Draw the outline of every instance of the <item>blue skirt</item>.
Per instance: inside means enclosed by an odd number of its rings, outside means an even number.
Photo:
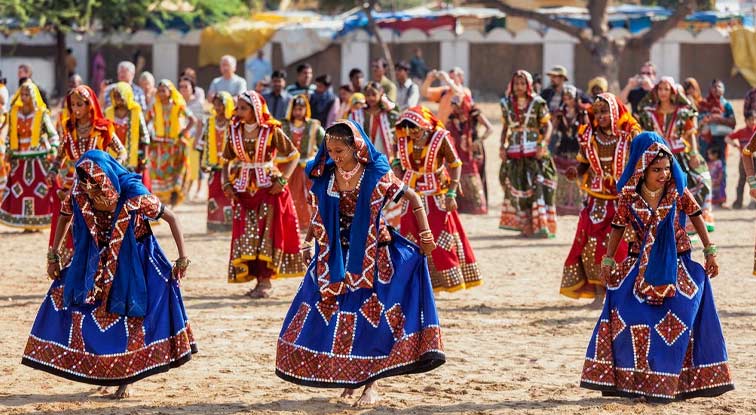
[[[385,377],[430,371],[445,362],[440,328],[426,259],[414,244],[393,231],[391,244],[379,247],[378,269],[372,289],[357,289],[336,297],[337,303],[331,306],[321,301],[321,296],[315,276],[316,261],[312,262],[287,314],[278,340],[276,360],[276,374],[284,380],[306,386],[323,387],[356,388]]]
[[[702,266],[692,260],[689,252],[678,255],[677,291],[674,297],[664,299],[662,305],[650,305],[639,300],[634,291],[634,284],[638,271],[638,258],[629,257],[619,268],[618,281],[609,284],[603,310],[588,347],[581,382],[582,387],[602,391],[605,396],[647,397],[651,400],[668,401],[699,397],[713,397],[734,389],[729,370],[725,343],[709,280]]]
[[[53,282],[39,310],[24,352],[22,364],[71,380],[102,386],[113,386],[129,384],[154,374],[167,371],[188,361],[197,350],[188,321],[177,280],[171,277],[171,265],[153,235],[149,234],[137,241],[140,264],[144,264],[148,299],[146,317],[127,317],[109,313],[103,301],[88,304],[65,307],[63,297],[65,276],[68,268],[62,270],[61,277]]]

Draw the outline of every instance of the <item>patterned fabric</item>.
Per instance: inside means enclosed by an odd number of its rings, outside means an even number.
[[[454,143],[455,149],[462,163],[462,171],[460,181],[461,192],[457,196],[458,212],[463,213],[481,215],[486,214],[488,210],[488,202],[485,172],[485,154],[483,140],[477,135],[478,119],[480,113],[479,109],[474,106],[471,99],[465,96],[450,115],[446,126]]]

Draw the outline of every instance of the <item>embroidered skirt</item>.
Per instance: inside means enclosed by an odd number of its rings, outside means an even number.
[[[163,203],[169,205],[181,203],[184,199],[183,188],[184,182],[187,176],[187,171],[189,162],[186,143],[180,139],[172,140],[164,139],[159,141],[155,140],[149,144],[150,175],[153,193],[158,196]]]
[[[457,212],[447,212],[445,206],[445,197],[441,195],[422,197],[426,210],[430,229],[437,244],[436,248],[428,259],[428,264],[432,285],[434,290],[451,292],[474,287],[482,284],[481,272],[473,251],[467,238]],[[405,203],[401,229],[402,234],[410,240],[416,243],[420,240],[418,234],[419,229],[412,209]]]
[[[307,178],[303,167],[298,165],[289,179],[288,185],[290,189],[292,198],[298,219],[299,231],[302,232],[307,232],[313,213],[313,209],[308,201],[308,197],[311,181]]]
[[[378,269],[372,289],[362,288],[337,296],[335,302],[323,302],[315,276],[317,261],[312,262],[286,316],[278,341],[276,357],[276,374],[284,380],[306,386],[342,388],[356,388],[381,378],[431,371],[445,362],[440,327],[426,262],[418,247],[392,231],[392,243],[379,247]]]
[[[208,181],[207,230],[210,232],[226,232],[231,231],[232,227],[233,208],[232,203],[226,196],[222,187],[222,174],[221,170],[215,170],[210,173]]]
[[[103,386],[112,386],[129,384],[154,374],[163,372],[186,363],[197,350],[185,310],[178,282],[171,277],[172,266],[152,235],[136,243],[141,261],[145,266],[145,272],[148,301],[146,317],[134,318],[108,313],[105,300],[89,305],[65,306],[63,302],[64,281],[67,268],[62,271],[61,277],[53,282],[41,305],[33,326],[22,359],[22,364],[71,380]]]
[[[291,197],[290,191],[287,185],[282,192],[272,196],[267,189],[261,189],[252,194],[248,192],[237,193],[239,200],[234,204],[231,247],[228,282],[233,283],[242,283],[254,280],[258,277],[269,278],[292,277],[301,277],[306,269],[300,250],[300,245],[296,214]]]
[[[607,240],[611,230],[611,224],[616,212],[616,201],[588,197],[588,205],[580,212],[575,238],[570,251],[564,265],[560,291],[561,294],[574,299],[585,298],[595,298],[595,288],[602,285],[599,277],[601,262],[607,250]],[[627,257],[628,245],[623,239],[618,247],[614,257],[617,263],[621,263]]]
[[[540,160],[533,157],[509,159],[502,163],[500,171],[500,181],[504,189],[504,197],[499,228],[520,231],[523,236],[554,237],[556,230],[556,219],[555,192],[557,185],[557,175],[553,161],[549,156],[545,156]]]
[[[0,223],[8,226],[30,230],[46,229],[50,225],[52,218],[50,193],[46,183],[47,167],[47,162],[44,157],[14,158],[10,162],[10,170],[0,205]]]
[[[694,169],[690,167],[690,154],[682,153],[676,153],[675,157],[686,174],[688,188],[694,196],[696,200],[701,207],[703,219],[709,232],[713,232],[715,228],[712,210],[712,185],[711,176],[705,161],[701,161],[698,167]],[[696,233],[691,222],[687,222],[686,231],[690,234]]]
[[[555,156],[554,159],[556,170],[558,175],[555,199],[557,215],[577,215],[581,212],[583,205],[583,198],[578,183],[574,180],[568,180],[566,174],[568,169],[571,167],[577,168],[578,163],[575,158],[576,154],[571,154],[567,153],[560,156]]]
[[[592,336],[588,347],[581,380],[581,387],[602,391],[605,396],[645,397],[662,401],[717,396],[734,388],[729,372],[725,342],[714,301],[711,285],[701,265],[691,261],[690,252],[678,255],[677,293],[674,297],[664,299],[661,305],[651,305],[639,301],[634,292],[635,279],[638,274],[638,258],[628,257],[615,274],[618,280],[610,282],[603,310]]]

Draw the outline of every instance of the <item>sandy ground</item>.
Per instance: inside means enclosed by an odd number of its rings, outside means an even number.
[[[484,274],[485,285],[468,291],[436,296],[446,343],[447,364],[430,373],[381,381],[384,401],[376,408],[356,410],[336,398],[340,391],[300,387],[278,379],[274,373],[275,342],[285,314],[300,281],[293,279],[276,281],[273,299],[253,301],[241,296],[250,286],[228,285],[225,280],[229,236],[205,234],[205,205],[199,202],[178,207],[193,264],[182,289],[200,351],[186,366],[138,382],[132,398],[117,402],[95,395],[92,386],[70,382],[20,365],[21,356],[32,322],[49,284],[45,276],[45,252],[48,233],[24,234],[6,228],[0,229],[0,368],[0,414],[59,413],[70,415],[109,414],[481,414],[607,414],[750,414],[756,412],[756,399],[752,392],[756,383],[756,279],[751,274],[754,246],[754,210],[716,211],[717,230],[712,239],[719,244],[722,275],[713,282],[737,390],[715,399],[700,399],[665,405],[651,405],[618,398],[603,398],[596,392],[578,388],[585,349],[599,312],[558,294],[562,264],[571,244],[576,226],[576,216],[561,217],[556,240],[522,240],[513,233],[497,230],[501,192],[498,185],[497,138],[488,141],[491,213],[484,217],[462,216]],[[176,254],[167,225],[155,228],[161,243],[172,259]],[[730,170],[730,187],[738,175],[733,158]],[[497,120],[495,104],[485,110]],[[695,257],[703,259],[698,246]]]

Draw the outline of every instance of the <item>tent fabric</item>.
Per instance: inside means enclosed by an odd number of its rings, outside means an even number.
[[[745,28],[734,29],[730,33],[730,41],[734,64],[735,69],[745,78],[752,87],[756,87],[756,30]]]

